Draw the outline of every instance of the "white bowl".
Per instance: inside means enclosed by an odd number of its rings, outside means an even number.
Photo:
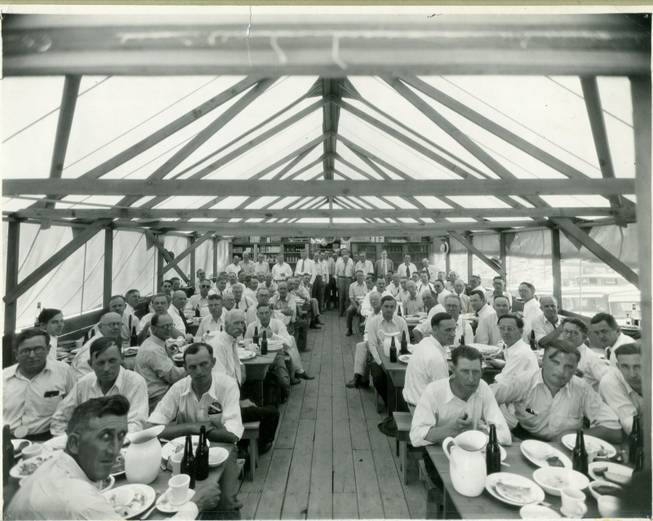
[[[524,506],[520,510],[520,515],[522,519],[556,519],[561,517],[557,512],[550,508],[540,505],[529,504]]]
[[[22,449],[22,455],[24,459],[26,459],[40,455],[44,447],[40,444],[32,444]]]
[[[622,487],[614,483],[604,480],[597,480],[590,483],[589,490],[592,496],[598,501],[600,497],[607,496],[616,496],[622,492]],[[601,493],[600,487],[608,487],[612,490],[609,491],[615,493],[609,493],[605,492]]]
[[[558,467],[542,467],[533,472],[533,478],[537,484],[541,486],[548,494],[560,496],[562,489],[569,487],[582,490],[586,488],[590,482],[588,478],[579,472],[570,469]]]
[[[589,464],[588,468],[588,472],[591,478],[610,482],[614,482],[623,485],[629,484],[632,479],[633,469],[624,465],[606,461],[597,461]],[[599,474],[595,471],[597,469],[606,468],[605,473]]]

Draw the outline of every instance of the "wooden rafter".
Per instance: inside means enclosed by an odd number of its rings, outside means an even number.
[[[482,251],[475,246],[471,240],[464,236],[460,233],[454,231],[450,231],[449,236],[455,239],[461,244],[470,252],[477,256],[480,260],[496,272],[501,275],[505,276],[504,268],[485,255]]]
[[[156,247],[159,253],[158,257],[160,260],[158,261],[157,278],[163,280],[163,274],[165,271],[164,261],[168,264],[174,263],[174,259],[168,250],[166,250],[159,238],[152,232],[146,229],[144,232],[149,241]],[[188,284],[190,284],[190,280],[186,274],[175,264],[172,266],[179,276]],[[165,223],[169,225],[173,223]]]
[[[340,114],[340,106],[338,103],[342,97],[343,79],[321,79],[322,87],[322,98],[324,102],[323,109],[323,122],[322,120],[323,134],[327,137],[323,144],[324,149],[323,160],[323,174],[325,179],[333,180],[335,158],[337,142],[338,126]]]
[[[187,256],[193,252],[203,243],[214,236],[212,232],[208,232],[203,235],[197,239],[192,242],[188,248],[187,248],[179,254],[175,256],[174,260],[165,265],[163,269],[163,273],[164,273],[174,268],[176,269],[181,261]]]

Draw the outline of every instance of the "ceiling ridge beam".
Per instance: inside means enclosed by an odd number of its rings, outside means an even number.
[[[336,152],[337,140],[340,112],[340,107],[337,102],[341,100],[343,79],[337,78],[321,78],[322,88],[322,98],[324,102],[323,109],[323,120],[322,125],[324,134],[329,137],[323,142],[324,152],[323,156],[324,174],[324,179],[333,179],[334,171],[334,156]]]

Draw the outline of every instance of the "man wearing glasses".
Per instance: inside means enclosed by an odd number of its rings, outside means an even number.
[[[195,294],[190,297],[189,301],[190,305],[194,312],[198,309],[201,317],[205,317],[209,315],[209,303],[208,298],[211,288],[211,282],[207,279],[205,279],[199,283],[199,294]]]
[[[3,411],[4,423],[9,425],[15,437],[37,440],[49,439],[51,418],[62,399],[70,392],[74,385],[73,374],[69,367],[64,363],[48,359],[49,335],[45,332],[36,328],[23,331],[16,338],[14,353],[17,363],[3,370]]]

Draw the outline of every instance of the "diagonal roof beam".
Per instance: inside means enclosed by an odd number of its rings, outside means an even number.
[[[327,137],[324,142],[323,167],[324,175],[324,179],[332,180],[334,175],[335,158],[337,143],[338,128],[340,112],[340,107],[337,103],[342,97],[344,82],[344,78],[321,78],[317,80],[321,83],[322,94],[322,98],[325,103],[323,107],[323,132]],[[329,196],[328,201],[333,202]]]

